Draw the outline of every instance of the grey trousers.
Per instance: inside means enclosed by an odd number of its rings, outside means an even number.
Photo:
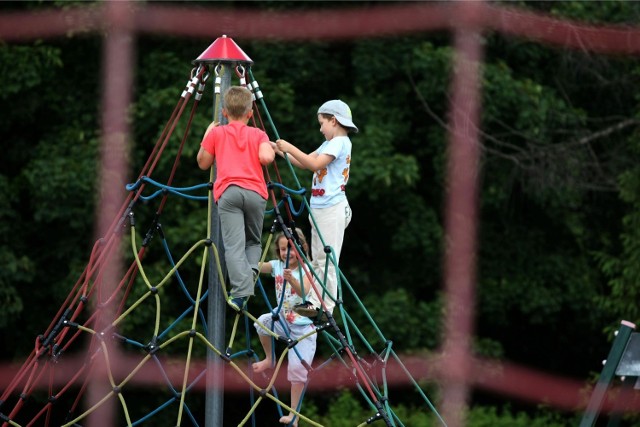
[[[232,185],[227,188],[218,200],[218,211],[221,224],[221,230],[225,253],[225,259],[230,282],[229,294],[234,297],[244,297],[253,295],[254,289],[253,270],[257,271],[261,255],[261,239],[266,201],[256,192]]]

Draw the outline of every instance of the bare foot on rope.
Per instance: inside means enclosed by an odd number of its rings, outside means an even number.
[[[271,368],[273,362],[269,359],[265,359],[263,360],[252,364],[253,372],[256,373],[260,373],[266,371],[266,370]]]
[[[293,419],[295,416],[295,414],[289,413],[289,415],[281,417],[279,421],[281,423],[286,425],[290,424]],[[294,423],[293,422],[293,427],[298,427],[298,421],[297,417]]]

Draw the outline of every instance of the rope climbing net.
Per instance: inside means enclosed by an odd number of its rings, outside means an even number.
[[[67,424],[75,418],[77,425],[118,400],[128,414],[134,388],[164,382],[165,401],[130,423],[138,425],[179,403],[177,420],[194,417],[190,407],[206,370],[191,354],[178,360],[174,358],[180,344],[187,342],[197,356],[202,347],[213,352],[213,342],[204,338],[212,325],[206,325],[201,307],[208,293],[189,279],[183,283],[184,267],[206,248],[209,255],[214,249],[207,237],[190,248],[179,261],[161,273],[161,280],[140,281],[139,263],[148,278],[157,274],[145,260],[145,255],[156,246],[166,247],[166,259],[173,259],[159,216],[168,200],[189,199],[199,189],[173,187],[173,175],[162,185],[149,181],[181,113],[196,88],[190,84],[138,178],[139,186],[131,192],[117,215],[106,215],[115,222],[95,245],[83,273],[45,331],[36,338],[33,351],[17,370],[0,397],[0,422],[5,425],[62,425],[53,421],[56,408],[68,409]],[[140,33],[206,38],[211,36],[211,22],[231,24],[249,39],[320,40],[351,39],[447,30],[463,35],[476,31],[495,32],[506,37],[517,37],[541,44],[597,54],[633,55],[640,51],[640,38],[636,27],[586,25],[490,2],[405,2],[355,9],[331,8],[299,14],[273,13],[265,20],[261,11],[198,8],[137,2],[134,10],[125,2],[103,2],[99,5],[0,14],[0,36],[4,42],[31,40],[96,32],[105,35],[105,68],[105,93],[112,96],[103,104],[104,133],[107,137],[120,132],[127,134],[123,112],[128,107],[127,94],[131,70],[131,41]],[[502,362],[484,362],[473,358],[467,346],[474,319],[473,250],[474,232],[466,232],[468,224],[476,225],[477,212],[461,201],[473,200],[478,152],[467,152],[477,145],[478,126],[467,108],[474,84],[467,83],[452,99],[450,111],[463,113],[452,116],[452,153],[448,177],[451,183],[446,205],[448,249],[444,277],[447,306],[464,310],[445,310],[445,339],[443,365],[447,381],[443,381],[442,408],[449,425],[456,425],[468,389],[474,386],[516,398],[570,410],[584,404],[582,384]],[[126,274],[114,286],[108,279],[111,265],[127,227],[144,216],[143,188],[156,185],[161,206],[141,245],[131,244],[137,251]],[[381,334],[376,331],[378,353],[350,342],[354,328],[339,307],[337,318],[347,323],[339,324],[355,359],[367,374],[368,368],[360,356],[373,353],[377,367],[386,371],[398,358]],[[106,381],[116,384],[94,401],[98,404],[82,414],[80,406],[90,387],[90,376],[108,362]],[[181,292],[187,303],[183,313],[167,315],[158,309],[143,310],[144,303],[167,302],[163,294],[172,288]],[[389,421],[400,424],[388,405],[390,399],[383,379],[370,386],[376,397],[371,409],[382,406]],[[232,390],[238,377],[244,390],[253,387],[234,369],[231,376],[225,378],[225,390]],[[116,342],[141,349],[145,358],[122,351]],[[474,42],[470,36],[455,50],[464,54]],[[334,357],[350,375],[352,360]],[[500,372],[505,374],[488,379],[482,375],[467,375],[473,372]],[[455,79],[453,88],[470,81],[469,74]],[[275,388],[263,387],[265,398],[275,398]],[[343,298],[352,292],[345,278],[342,282]],[[345,305],[351,315],[359,306],[357,302]],[[241,368],[231,356],[225,366]],[[157,314],[149,323],[140,321],[150,313]],[[336,338],[328,328],[319,334]],[[312,376],[311,386],[325,376]],[[358,385],[361,377],[346,375]],[[154,324],[157,333],[148,330],[147,324]],[[102,315],[112,309],[105,321]],[[457,131],[468,139],[456,137]]]
[[[110,404],[120,408],[118,421],[129,426],[146,424],[158,425],[158,418],[168,419],[171,408],[175,409],[173,425],[198,425],[198,418],[192,404],[194,396],[207,375],[208,364],[202,363],[202,355],[215,354],[225,367],[224,388],[242,390],[249,395],[250,405],[239,425],[256,424],[256,410],[263,401],[274,402],[278,414],[292,413],[291,426],[302,420],[310,425],[321,426],[300,408],[308,387],[318,380],[357,389],[371,413],[360,426],[380,420],[390,426],[404,426],[401,418],[394,409],[388,375],[400,373],[440,424],[446,425],[434,406],[394,349],[392,341],[384,335],[339,267],[331,247],[327,246],[327,269],[331,263],[338,273],[338,293],[334,298],[336,310],[318,318],[308,334],[293,339],[281,315],[282,297],[272,305],[260,278],[256,277],[257,296],[272,315],[270,325],[263,324],[252,312],[253,301],[233,315],[232,328],[226,328],[227,348],[218,348],[209,337],[209,330],[222,326],[211,324],[203,307],[214,298],[229,298],[221,252],[213,236],[215,208],[212,196],[215,167],[211,171],[210,182],[184,187],[175,186],[176,174],[193,118],[211,74],[215,74],[214,105],[219,101],[223,76],[236,76],[254,95],[254,126],[265,128],[263,116],[277,140],[278,133],[267,108],[264,96],[249,66],[236,63],[199,64],[192,70],[190,78],[151,153],[135,182],[126,186],[128,194],[106,235],[99,239],[93,247],[87,265],[46,331],[37,337],[32,351],[0,398],[2,426],[61,425],[65,427],[82,425],[91,414]],[[305,193],[287,156],[284,160],[293,177],[293,185],[284,184],[276,162],[265,170],[271,203],[264,215],[274,219],[262,257],[264,263],[275,232],[282,232],[289,242],[288,260],[296,258],[312,291],[322,300],[327,293],[324,274],[314,271],[295,230],[295,219],[306,212],[314,222]],[[165,206],[184,200],[207,210],[207,232],[178,257],[161,220]],[[325,358],[318,355],[312,364],[302,363],[308,374],[299,404],[292,408],[279,397],[279,374],[286,366],[285,360],[291,351],[301,358],[297,344],[315,334],[323,339]],[[191,110],[169,176],[164,182],[151,178],[168,146],[178,123],[191,102]],[[250,364],[259,360],[255,345],[255,328],[260,328],[272,341],[274,366],[267,372],[254,373]],[[106,273],[121,247],[128,247],[130,265],[117,284],[109,284]],[[140,387],[150,383],[156,385],[160,398],[156,407],[139,408],[134,398]],[[106,388],[91,407],[84,407],[89,383],[102,372]],[[164,258],[168,270],[159,272],[148,260],[159,254]],[[375,338],[371,341],[353,315],[357,310],[365,320],[367,330],[374,331]],[[244,325],[245,344],[241,350],[235,339]],[[183,273],[190,264],[200,270],[197,275]],[[181,298],[180,308],[175,312],[176,300],[165,301],[177,295]],[[146,233],[139,233],[140,224],[146,224]],[[276,342],[282,349],[276,357]]]

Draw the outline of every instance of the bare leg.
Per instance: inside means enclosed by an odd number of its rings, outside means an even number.
[[[260,373],[272,367],[273,362],[272,357],[272,340],[270,336],[258,334],[261,343],[265,353],[265,359],[259,362],[254,363],[252,366],[254,373]]]
[[[296,410],[299,403],[302,392],[304,388],[304,383],[298,382],[291,382],[291,400],[290,407]],[[294,419],[295,414],[291,412],[286,416],[280,418],[279,422],[283,424],[289,424]],[[292,426],[297,427],[299,418],[298,416]]]

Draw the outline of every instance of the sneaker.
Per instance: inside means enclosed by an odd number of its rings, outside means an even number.
[[[320,309],[319,309],[314,306],[309,302],[297,305],[293,308],[293,311],[300,315],[314,319],[317,319],[320,313]],[[319,319],[322,323],[328,320],[328,319],[325,313],[323,312]]]
[[[247,297],[232,297],[230,296],[227,302],[234,310],[238,312],[242,311],[245,307],[247,302]]]

